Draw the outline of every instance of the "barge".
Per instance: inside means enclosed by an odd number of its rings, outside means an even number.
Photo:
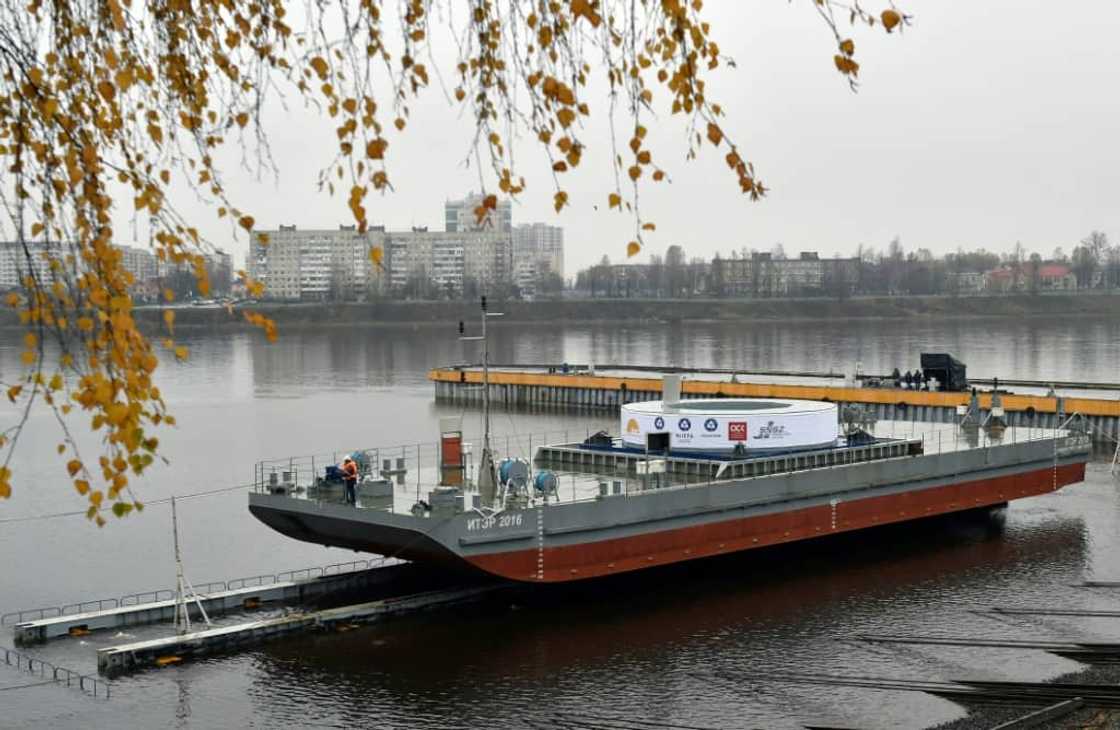
[[[341,486],[316,474],[315,460],[258,466],[257,488],[249,496],[249,512],[268,526],[297,540],[468,570],[520,582],[551,583],[581,580],[1007,503],[1043,494],[1083,480],[1092,442],[1083,430],[1005,426],[997,419],[981,427],[976,397],[957,423],[907,424],[909,432],[899,435],[866,418],[843,417],[834,403],[780,399],[680,399],[677,387],[666,387],[664,400],[634,404],[621,412],[617,437],[601,433],[585,439],[539,444],[528,459],[508,458],[493,465],[488,432],[476,469],[471,474],[469,446],[453,428],[444,427],[437,464],[429,487],[402,483],[402,458],[377,473],[380,452],[357,453],[362,475],[355,507],[343,501]]]

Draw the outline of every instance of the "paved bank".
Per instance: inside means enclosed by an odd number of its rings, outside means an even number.
[[[819,320],[993,317],[1076,316],[1112,315],[1120,310],[1120,292],[1116,293],[1047,294],[1001,297],[859,297],[848,299],[628,299],[597,300],[579,299],[493,302],[491,309],[505,312],[504,322],[664,321]],[[357,303],[262,303],[254,308],[285,326],[409,325],[437,324],[445,325],[474,315],[478,307],[474,301],[380,301]],[[181,307],[176,309],[176,326],[247,327],[240,310],[220,307]],[[145,324],[155,325],[162,321],[162,308],[137,308],[137,317]],[[14,311],[5,308],[0,315],[0,325],[19,325]]]
[[[504,323],[663,322],[825,320],[1060,316],[1111,316],[1120,310],[1120,293],[966,297],[859,297],[840,300],[819,298],[809,299],[556,300],[493,302],[490,309],[505,312]],[[251,308],[273,318],[281,326],[426,325],[447,325],[475,315],[478,306],[473,302],[451,301],[427,302],[386,301],[348,304],[294,304],[262,303]],[[176,327],[240,328],[249,326],[237,308],[185,306],[176,309]],[[158,328],[163,320],[163,309],[156,307],[136,309],[140,323]],[[0,326],[18,326],[18,320],[11,309],[0,310]]]

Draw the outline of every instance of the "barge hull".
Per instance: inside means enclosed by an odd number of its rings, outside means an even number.
[[[546,526],[550,511],[563,508],[538,506],[524,511],[522,524],[509,533],[477,538],[467,537],[456,520],[435,522],[369,511],[336,504],[320,504],[269,494],[250,494],[250,511],[265,524],[295,539],[481,572],[521,582],[550,583],[580,580],[940,515],[1002,504],[1017,499],[1040,495],[1084,480],[1085,456],[1072,461],[1064,460],[1043,466],[1039,462],[979,478],[910,489],[844,491],[817,497],[809,503],[775,503],[746,515],[721,519],[709,511],[707,517],[687,525],[629,532],[609,520],[585,531]],[[729,512],[739,508],[730,506],[713,511]]]
[[[485,572],[519,581],[560,582],[596,577],[802,540],[1006,503],[1012,500],[1044,494],[1084,479],[1085,463],[1075,463],[1028,472],[882,496],[840,501],[830,504],[606,540],[544,548],[543,555],[536,549],[471,556],[465,559]]]

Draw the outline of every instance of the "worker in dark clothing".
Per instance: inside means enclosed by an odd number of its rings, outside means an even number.
[[[345,498],[347,503],[356,506],[356,486],[358,478],[358,467],[349,455],[344,458],[342,466],[343,478],[345,486]]]

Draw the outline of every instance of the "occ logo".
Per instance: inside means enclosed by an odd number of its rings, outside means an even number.
[[[707,418],[704,423],[704,429],[708,432],[715,432],[718,428],[718,421],[714,418]]]
[[[657,416],[654,421],[654,425],[657,430],[661,430],[664,428],[665,424],[664,420],[661,416]]]
[[[744,422],[728,422],[728,439],[731,441],[746,441],[748,432],[747,426],[747,422],[743,421]]]

